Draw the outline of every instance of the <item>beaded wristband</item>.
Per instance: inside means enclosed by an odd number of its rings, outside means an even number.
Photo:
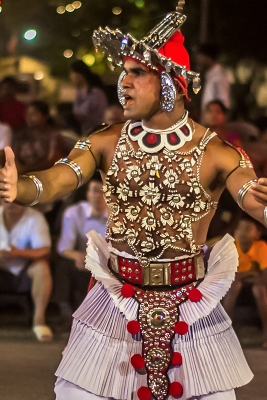
[[[75,173],[78,181],[76,189],[82,186],[83,184],[83,178],[81,169],[77,163],[67,158],[63,158],[61,159],[54,164],[63,164],[69,166]]]
[[[34,175],[23,175],[23,177],[26,177],[32,180],[36,187],[36,196],[34,200],[29,205],[29,206],[33,206],[38,203],[43,192],[43,186],[40,180]]]
[[[244,210],[243,208],[243,204],[244,198],[246,194],[252,185],[254,183],[258,181],[256,180],[250,180],[241,187],[238,192],[237,201],[238,204],[241,209]]]

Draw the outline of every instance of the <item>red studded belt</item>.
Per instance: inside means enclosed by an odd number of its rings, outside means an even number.
[[[150,287],[154,289],[164,287],[178,287],[204,278],[205,274],[205,265],[203,252],[191,258],[176,260],[169,262],[156,261],[150,262],[146,258],[146,262],[142,264],[136,259],[127,258],[112,254],[109,263],[109,268],[121,281],[129,283],[135,286],[146,287]]]

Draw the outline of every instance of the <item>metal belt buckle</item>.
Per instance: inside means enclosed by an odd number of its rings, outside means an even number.
[[[118,259],[117,255],[111,253],[110,256],[110,260],[111,268],[117,273],[119,273],[119,270]]]
[[[171,264],[169,263],[149,263],[149,264],[145,266],[144,264],[143,269],[143,285],[156,286],[171,286]]]
[[[194,262],[195,268],[196,280],[203,279],[205,276],[205,267],[204,258],[202,252],[194,257]]]

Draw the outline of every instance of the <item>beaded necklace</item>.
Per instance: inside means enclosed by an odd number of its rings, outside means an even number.
[[[165,148],[169,150],[177,150],[183,146],[187,142],[192,140],[195,129],[194,124],[192,120],[193,130],[188,122],[188,111],[185,112],[180,120],[169,128],[162,130],[157,130],[145,127],[143,123],[139,121],[134,123],[130,123],[128,133],[131,140],[138,143],[140,149],[148,153],[154,153],[161,150]]]

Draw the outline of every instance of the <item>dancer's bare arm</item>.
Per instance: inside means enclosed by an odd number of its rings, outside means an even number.
[[[0,196],[4,202],[10,202],[15,201],[19,204],[28,205],[32,203],[36,196],[36,187],[33,181],[27,177],[22,176],[18,176],[14,158],[14,153],[10,147],[5,147],[5,165],[0,171]],[[58,164],[47,170],[35,172],[27,175],[33,175],[40,180],[43,186],[43,192],[40,198],[40,203],[45,203],[52,202],[62,197],[76,189],[78,181],[75,172],[69,166],[62,164]],[[68,158],[76,163],[81,168],[84,183],[88,181],[93,174],[96,168],[100,167],[103,149],[103,141],[99,140],[95,134],[91,139],[94,158],[90,151],[77,149],[73,149],[69,155]]]
[[[219,145],[217,151],[215,151],[217,168],[220,170],[220,179],[226,181],[226,186],[233,197],[237,202],[239,190],[248,182],[256,180],[251,184],[243,199],[242,206],[245,212],[246,212],[261,223],[266,226],[266,221],[264,218],[264,209],[267,205],[267,178],[262,178],[258,179],[253,169],[254,168],[243,168],[239,167],[240,157],[239,153],[234,149],[224,144],[225,145]]]

